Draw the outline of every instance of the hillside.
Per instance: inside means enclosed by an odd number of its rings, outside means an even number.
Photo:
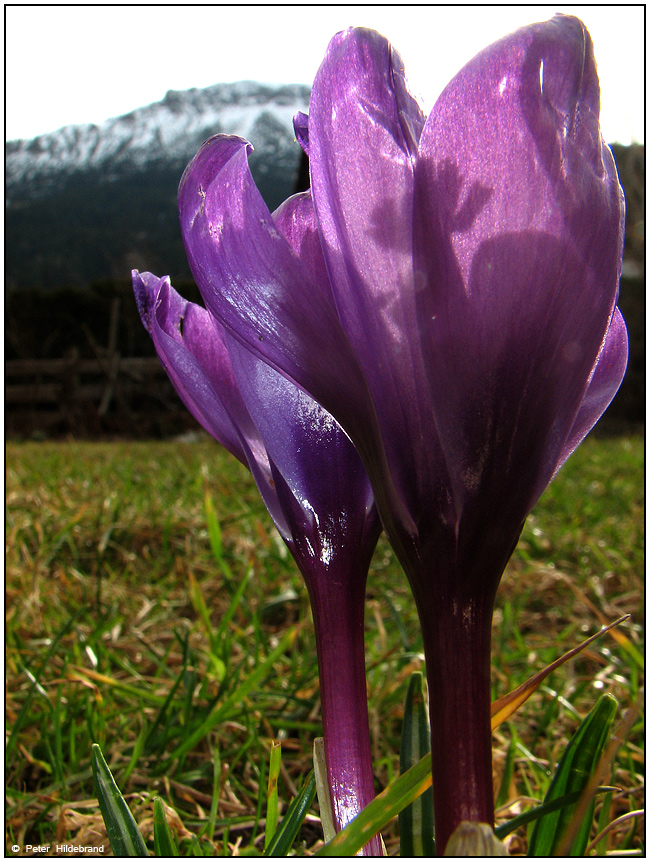
[[[219,132],[240,135],[255,143],[250,162],[253,175],[270,208],[275,208],[294,188],[301,151],[294,139],[292,119],[296,112],[307,108],[310,88],[300,85],[273,87],[251,82],[241,82],[179,92],[170,90],[162,101],[96,125],[69,126],[31,140],[6,143],[6,285],[10,288],[52,288],[126,277],[133,267],[168,273],[180,279],[189,277],[177,219],[176,192],[183,169],[205,139]]]

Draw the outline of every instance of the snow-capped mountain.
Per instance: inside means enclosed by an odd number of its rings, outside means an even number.
[[[142,169],[154,163],[165,164],[190,157],[207,137],[220,132],[238,135],[251,140],[270,126],[290,144],[293,140],[292,119],[297,110],[305,110],[309,99],[309,88],[303,85],[276,87],[245,81],[232,84],[218,84],[208,88],[168,92],[163,100],[98,125],[89,124],[68,126],[30,140],[11,141],[7,143],[7,181],[10,187],[80,170],[101,168],[107,170],[107,177],[123,168]]]
[[[251,172],[271,209],[293,192],[301,151],[294,139],[292,119],[297,110],[307,110],[310,89],[303,85],[270,86],[247,81],[184,91],[169,91],[163,100],[98,125],[72,125],[30,140],[9,141],[6,145],[7,243],[6,260],[8,285],[54,286],[122,276],[132,264],[152,269],[157,265],[184,277],[188,274],[177,224],[175,196],[182,171],[204,140],[219,132],[239,135],[252,142]]]

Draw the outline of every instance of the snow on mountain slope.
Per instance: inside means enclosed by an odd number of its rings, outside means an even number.
[[[30,140],[9,141],[6,146],[6,178],[9,191],[18,187],[38,196],[46,190],[50,180],[79,171],[101,169],[107,179],[126,170],[136,170],[156,164],[163,165],[190,158],[205,139],[219,132],[240,135],[255,144],[255,132],[265,137],[263,127],[271,125],[274,135],[282,133],[282,145],[293,144],[292,118],[297,111],[308,109],[309,87],[302,85],[273,86],[245,81],[232,84],[218,84],[208,88],[183,91],[169,91],[163,100],[98,125],[72,125]]]

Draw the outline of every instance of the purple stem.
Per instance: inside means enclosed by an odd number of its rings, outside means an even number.
[[[491,624],[493,596],[465,597],[458,591],[442,596],[416,590],[416,598],[423,637],[429,695],[436,850],[442,856],[450,836],[462,821],[484,822],[494,826],[494,803],[492,778],[490,658]]]
[[[367,702],[364,638],[364,606],[365,578],[338,577],[330,570],[325,577],[316,578],[308,584],[316,633],[325,753],[336,830],[340,832],[375,796]],[[361,856],[381,856],[381,839],[376,835],[363,849]]]

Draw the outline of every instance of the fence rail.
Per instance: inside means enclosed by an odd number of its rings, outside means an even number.
[[[45,360],[35,359],[8,360],[5,365],[5,399],[7,404],[28,404],[33,405],[50,402],[100,400],[114,389],[118,379],[121,387],[133,383],[137,385],[156,378],[165,379],[166,375],[157,357],[121,357],[117,354],[107,360],[70,358]]]
[[[81,359],[74,356],[69,358],[55,359],[23,359],[7,361],[5,368],[7,376],[46,375],[58,375],[67,371],[72,367],[81,374],[97,374],[105,370],[106,363],[96,359]],[[117,355],[121,371],[127,375],[154,374],[158,371],[165,374],[158,357],[121,357]]]
[[[36,429],[47,430],[58,425],[67,430],[83,432],[94,429],[100,432],[105,425],[133,426],[144,412],[151,421],[154,414],[167,415],[183,412],[180,403],[158,358],[154,357],[123,357],[118,353],[99,355],[95,358],[81,358],[76,350],[66,357],[54,359],[26,359],[10,360],[5,363],[5,400],[8,431],[29,432]]]

